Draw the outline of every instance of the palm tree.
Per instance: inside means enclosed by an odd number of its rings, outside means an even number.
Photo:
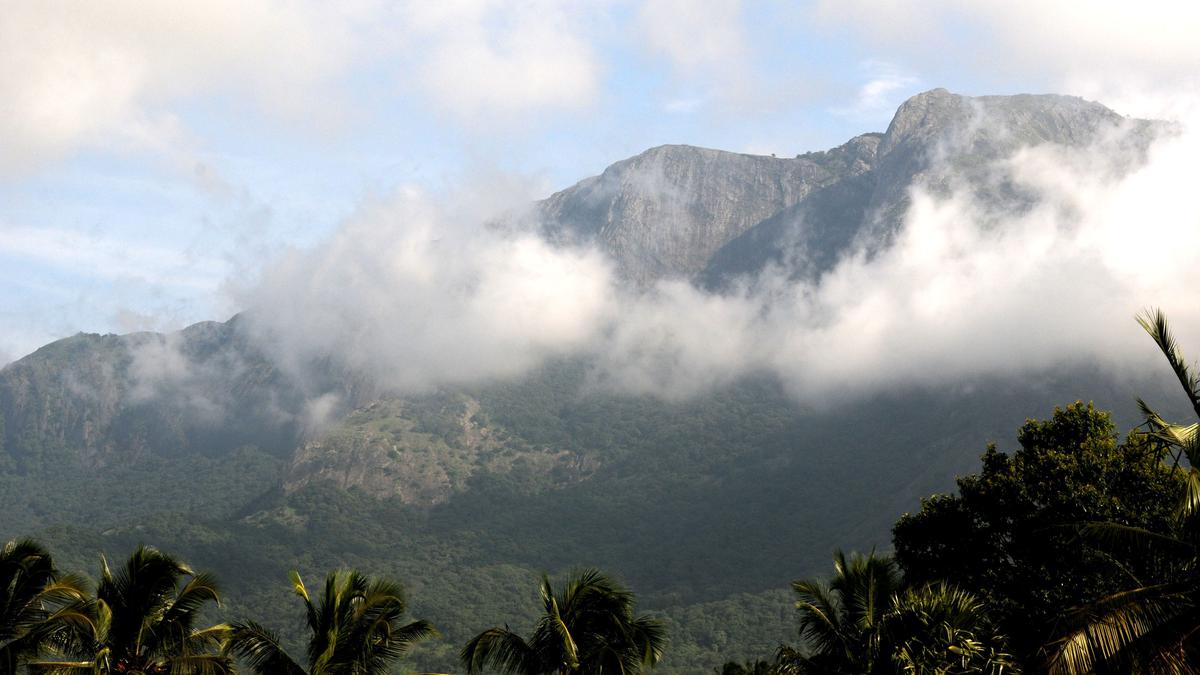
[[[72,629],[90,624],[87,614],[81,610],[86,598],[82,580],[77,577],[58,574],[54,568],[50,554],[37,543],[27,539],[8,541],[0,551],[0,672],[15,673],[18,663],[36,654],[43,646],[68,641]]]
[[[782,671],[788,673],[817,673],[865,675],[890,672],[890,655],[881,629],[893,595],[901,589],[901,581],[894,562],[886,556],[852,554],[849,558],[840,550],[834,553],[835,576],[828,584],[821,580],[811,579],[793,581],[792,587],[797,597],[796,608],[799,614],[799,635],[805,646],[804,652],[783,646],[777,656]]]
[[[971,594],[940,582],[905,589],[892,558],[857,554],[849,556],[837,550],[834,557],[835,577],[828,583],[818,580],[793,581],[803,649],[781,646],[776,659],[777,672],[787,675],[825,674],[838,675],[954,675],[970,673],[997,675],[1016,672],[1009,656],[1002,651],[1004,638],[995,634],[982,602]]]
[[[1070,628],[1051,654],[1050,672],[1071,675],[1093,672],[1101,668],[1152,673],[1200,673],[1200,437],[1197,424],[1181,425],[1168,423],[1139,398],[1146,429],[1140,432],[1178,470],[1184,471],[1184,490],[1176,507],[1176,520],[1173,532],[1157,532],[1111,523],[1094,523],[1083,528],[1084,535],[1110,547],[1154,562],[1158,569],[1154,579],[1140,579],[1131,575],[1130,588],[1102,599],[1072,613],[1066,620]],[[1200,379],[1192,371],[1176,342],[1164,313],[1157,310],[1138,316],[1138,320],[1163,353],[1196,414],[1200,418]],[[1184,457],[1188,467],[1179,464]]]
[[[1001,650],[1006,640],[996,633],[988,615],[983,601],[972,594],[945,582],[935,582],[906,590],[892,597],[891,606],[883,622],[883,630],[892,646],[891,659],[896,672],[906,675],[955,675],[971,673],[998,675],[1017,672],[1010,655]]]
[[[1139,398],[1137,402],[1142,412],[1147,429],[1143,434],[1170,455],[1174,466],[1178,468],[1182,456],[1187,458],[1188,464],[1185,474],[1185,493],[1177,508],[1177,519],[1182,528],[1191,529],[1200,525],[1200,482],[1200,437],[1197,433],[1198,424],[1180,425],[1168,423]],[[1200,419],[1200,379],[1187,363],[1171,331],[1164,313],[1160,309],[1137,318],[1139,323],[1149,334],[1166,358],[1190,403],[1196,416]]]
[[[556,593],[545,575],[541,577],[540,594],[544,611],[528,641],[505,627],[494,627],[479,634],[464,646],[459,657],[468,673],[477,673],[489,667],[514,675],[596,675],[611,673],[635,674],[655,666],[661,658],[666,644],[665,630],[660,622],[645,615],[634,616],[635,595],[596,569],[587,569],[569,576],[561,592]]]
[[[315,604],[299,575],[292,571],[291,576],[294,592],[304,601],[308,628],[311,632],[306,655],[307,670],[283,650],[276,634],[252,621],[233,624],[229,649],[245,660],[255,672],[269,675],[382,675],[417,642],[438,634],[430,623],[422,620],[402,624],[407,605],[401,585],[385,580],[372,580],[356,571],[330,573],[327,577],[323,594]]]
[[[232,660],[219,651],[230,629],[222,624],[196,629],[200,612],[210,603],[219,604],[219,588],[214,578],[206,573],[195,573],[184,563],[151,547],[139,546],[122,567],[114,572],[103,557],[99,584],[91,606],[92,620],[87,641],[59,648],[60,660],[32,662],[29,670],[42,673],[104,675],[123,673],[143,675],[231,675],[234,671]]]

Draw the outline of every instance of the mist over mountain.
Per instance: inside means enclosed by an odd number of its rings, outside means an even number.
[[[751,374],[772,373],[805,403],[828,399],[831,390],[866,393],[888,387],[1049,368],[1068,360],[1094,361],[1115,370],[1147,360],[1134,327],[1113,330],[1154,298],[1187,327],[1197,319],[1182,290],[1194,273],[1182,255],[1155,251],[1150,241],[1175,240],[1183,251],[1196,237],[1196,209],[1180,189],[1196,138],[1175,125],[1123,118],[1098,104],[1062,96],[965,97],[934,89],[903,104],[885,134],[861,136],[840,148],[790,159],[756,157],[677,146],[654,148],[533,206],[506,226],[483,228],[454,205],[411,189],[373,203],[345,222],[324,245],[284,256],[241,296],[249,321],[279,362],[295,367],[332,357],[350,371],[366,371],[385,388],[407,391],[519,376],[549,359],[579,356],[594,364],[589,380],[599,388],[680,400]],[[1158,261],[1154,274],[1144,273],[1148,255]]]
[[[1156,250],[1153,272],[1143,259],[1157,240],[1195,251],[1197,206],[1178,197],[1196,143],[1186,127],[1120,116],[1097,103],[1061,96],[964,97],[937,89],[905,101],[884,133],[864,133],[833,149],[782,159],[675,145],[652,148],[521,210],[502,226],[485,226],[414,190],[368,206],[319,246],[268,262],[260,280],[239,290],[245,313],[166,334],[80,335],[55,342],[0,369],[0,523],[8,536],[33,533],[78,555],[89,547],[117,550],[141,539],[186,553],[196,565],[246,573],[247,603],[277,611],[282,598],[252,588],[296,565],[354,565],[404,577],[422,614],[461,633],[420,653],[427,667],[448,667],[459,638],[499,617],[519,623],[533,601],[505,595],[521,575],[591,562],[620,572],[675,624],[678,643],[667,670],[698,672],[720,659],[767,653],[782,638],[753,622],[790,609],[779,588],[822,567],[832,546],[884,547],[894,517],[972,466],[988,440],[1006,442],[1020,420],[1087,397],[1133,424],[1135,395],[1173,399],[1131,315],[1149,303],[1166,306],[1187,333],[1200,318],[1188,297],[1197,273],[1186,256]],[[101,520],[86,519],[87,494],[111,503]],[[478,594],[451,590],[467,578]],[[713,616],[738,617],[719,630]]]
[[[668,278],[703,279],[713,285],[736,275],[757,274],[769,263],[784,264],[793,272],[812,280],[830,269],[856,245],[879,251],[902,225],[914,186],[949,195],[958,184],[965,184],[997,209],[1020,209],[1034,201],[1029,195],[993,190],[995,164],[1024,148],[1046,144],[1067,148],[1088,148],[1119,134],[1124,147],[1111,161],[1140,162],[1156,134],[1168,132],[1170,125],[1144,120],[1129,120],[1096,103],[1063,96],[964,97],[939,89],[915,96],[900,107],[885,134],[867,133],[829,151],[807,153],[787,159],[739,154],[686,146],[661,146],[620,162],[538,204],[537,216],[553,239],[595,244],[615,260],[620,276],[642,283]]]

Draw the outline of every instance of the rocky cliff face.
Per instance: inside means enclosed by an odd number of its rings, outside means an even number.
[[[557,240],[596,243],[613,257],[624,277],[640,283],[666,277],[691,277],[704,268],[715,251],[757,223],[803,199],[813,191],[838,180],[844,168],[822,154],[793,159],[755,156],[687,146],[661,146],[610,166],[603,173],[556,194],[540,204],[539,212],[548,233]]]
[[[303,392],[273,365],[242,330],[238,317],[226,323],[203,322],[171,334],[139,333],[119,336],[83,334],[57,341],[0,370],[0,466],[19,471],[92,469],[145,456],[178,456],[192,453],[221,454],[244,445],[254,445],[280,454],[290,451],[296,439]]]
[[[1109,135],[1121,134],[1132,149],[1144,151],[1154,134],[1167,128],[1160,123],[1126,119],[1099,104],[1072,97],[1049,95],[966,97],[938,89],[915,96],[901,105],[885,133],[864,134],[837,148],[787,159],[753,156],[685,146],[662,146],[621,162],[539,203],[538,212],[548,233],[562,241],[594,243],[610,254],[625,277],[640,285],[665,277],[684,277],[714,286],[772,263],[784,263],[797,276],[813,276],[829,268],[852,244],[876,250],[885,246],[903,218],[911,188],[918,185],[943,193],[962,185],[1002,208],[1022,206],[1022,196],[998,190],[989,172],[994,164],[1025,147],[1046,143],[1075,147],[1086,147]]]
[[[521,479],[545,484],[568,483],[587,475],[591,465],[571,452],[547,447],[535,447],[488,421],[477,399],[461,394],[443,394],[409,398],[383,398],[357,409],[329,431],[302,445],[296,452],[283,485],[289,494],[317,481],[328,481],[344,489],[357,489],[378,498],[395,498],[408,505],[429,506],[440,504],[468,488],[468,481],[480,474],[505,475],[517,471]]]

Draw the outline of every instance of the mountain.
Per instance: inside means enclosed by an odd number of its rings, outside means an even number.
[[[832,548],[887,548],[889,525],[922,496],[951,486],[954,475],[972,471],[988,440],[1011,446],[1013,430],[1027,417],[1048,416],[1053,406],[1082,398],[1116,410],[1122,425],[1134,423],[1136,394],[1174,401],[1172,383],[1148,377],[1124,382],[1081,362],[1020,379],[977,378],[948,387],[909,387],[822,407],[799,405],[770,377],[752,377],[693,399],[674,401],[601,392],[588,386],[591,363],[579,358],[555,359],[522,379],[411,394],[384,391],[367,373],[345,371],[334,354],[299,371],[276,361],[243,315],[166,334],[78,335],[50,344],[0,370],[0,536],[36,535],[51,545],[70,570],[93,571],[96,550],[119,556],[138,542],[154,543],[226,578],[230,616],[252,615],[298,638],[285,572],[296,566],[309,576],[345,564],[404,580],[415,612],[439,624],[447,638],[417,650],[415,664],[430,669],[453,669],[456,648],[473,633],[499,622],[521,627],[536,613],[535,574],[595,564],[627,580],[647,608],[664,616],[675,636],[664,672],[707,672],[725,660],[764,656],[794,634],[787,581],[825,571]],[[1124,128],[1131,150],[1143,151],[1162,123],[1126,119],[1097,104],[1062,96],[965,97],[934,89],[904,102],[886,132],[861,134],[835,149],[787,158],[762,157],[683,146],[662,146],[623,161],[534,205],[535,224],[554,242],[600,246],[633,288],[679,278],[716,289],[776,265],[796,277],[815,278],[852,251],[886,249],[915,188],[937,192],[965,186],[995,210],[1026,209],[1037,196],[996,184],[992,165],[1035,143],[1083,149]]]
[[[625,277],[642,284],[665,277],[683,277],[716,287],[736,276],[758,272],[767,264],[786,261],[796,273],[812,278],[829,269],[853,243],[882,247],[900,223],[914,185],[944,190],[952,180],[969,183],[998,208],[1021,207],[1023,196],[994,191],[987,171],[994,163],[1026,147],[1046,143],[1082,149],[1123,128],[1132,145],[1144,152],[1155,134],[1167,129],[1162,122],[1127,119],[1099,104],[1074,97],[1047,95],[965,97],[938,88],[911,98],[901,105],[885,133],[865,133],[832,150],[803,154],[791,159],[747,155],[678,145],[657,147],[615,165],[539,203],[537,213],[548,235],[559,240],[597,244],[612,256]]]
[[[238,318],[225,323],[203,322],[169,335],[146,333],[101,336],[80,334],[46,346],[0,370],[0,418],[4,422],[0,439],[0,462],[11,470],[30,471],[51,466],[95,469],[112,463],[148,456],[190,455],[252,444],[284,453],[298,440],[295,426],[287,423],[288,411],[300,408],[304,396],[242,331]]]
[[[681,145],[657,147],[611,166],[598,176],[592,177],[539,203],[538,216],[552,240],[597,244],[615,260],[623,277],[642,283],[665,277],[691,277],[702,271],[721,247],[769,217],[803,201],[809,195],[870,167],[878,137],[867,135],[833,151],[789,159],[739,154]]]

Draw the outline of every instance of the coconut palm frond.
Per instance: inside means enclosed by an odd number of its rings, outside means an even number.
[[[662,623],[651,617],[634,615],[635,596],[615,580],[594,569],[584,569],[570,575],[558,593],[546,575],[539,580],[539,593],[544,611],[528,640],[505,628],[491,628],[477,635],[462,650],[460,657],[469,674],[489,667],[513,675],[540,675],[546,673],[567,672],[591,675],[622,673],[633,675],[653,666],[660,660],[666,645],[666,631]]]
[[[1152,338],[1163,354],[1189,400],[1198,418],[1200,418],[1200,381],[1186,361],[1183,354],[1174,337],[1165,314],[1161,309],[1152,309],[1144,312],[1136,317],[1137,321]]]
[[[495,669],[506,673],[519,674],[536,673],[541,671],[541,661],[536,653],[522,637],[504,628],[491,628],[472,638],[463,648],[460,653],[460,659],[468,673],[478,673],[488,669]]]
[[[275,633],[252,621],[235,623],[231,628],[228,650],[244,660],[248,666],[258,673],[269,673],[283,675],[304,675],[304,670],[287,655],[281,645],[278,637]]]

